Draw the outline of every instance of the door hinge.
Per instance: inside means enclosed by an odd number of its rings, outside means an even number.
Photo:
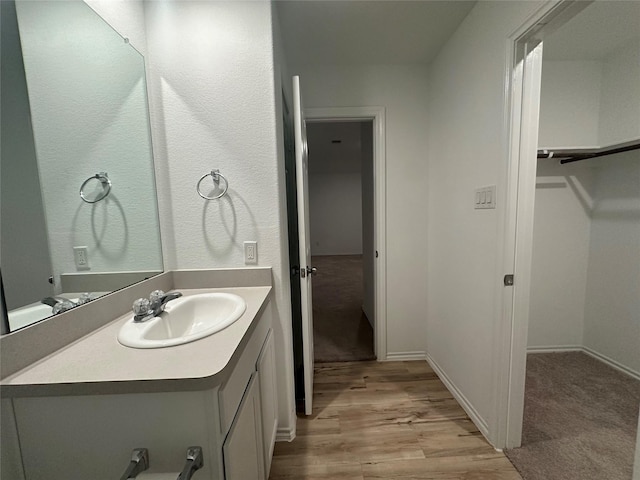
[[[514,275],[512,274],[508,274],[504,276],[504,286],[513,286],[514,284]]]

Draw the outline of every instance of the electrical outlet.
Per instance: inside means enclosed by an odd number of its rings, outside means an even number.
[[[257,241],[244,241],[244,252],[245,264],[257,264]]]
[[[77,270],[89,270],[90,268],[88,256],[88,246],[77,246],[73,247],[74,253],[74,257],[75,263]]]

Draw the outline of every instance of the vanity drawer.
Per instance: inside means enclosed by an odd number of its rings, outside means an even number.
[[[233,421],[252,374],[256,371],[256,364],[266,338],[271,326],[271,314],[268,307],[261,317],[244,350],[237,363],[234,367],[227,381],[219,391],[219,402],[221,425],[221,432],[223,436],[228,432]]]

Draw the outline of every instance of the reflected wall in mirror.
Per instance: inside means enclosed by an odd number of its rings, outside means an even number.
[[[15,330],[101,294],[121,288],[159,273],[163,270],[143,57],[85,3],[79,1],[1,1],[2,96],[1,101],[1,260],[2,280],[10,331]]]

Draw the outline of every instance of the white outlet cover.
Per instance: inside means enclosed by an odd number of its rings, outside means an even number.
[[[258,260],[257,241],[244,241],[244,256],[245,264],[258,264],[257,258]]]

